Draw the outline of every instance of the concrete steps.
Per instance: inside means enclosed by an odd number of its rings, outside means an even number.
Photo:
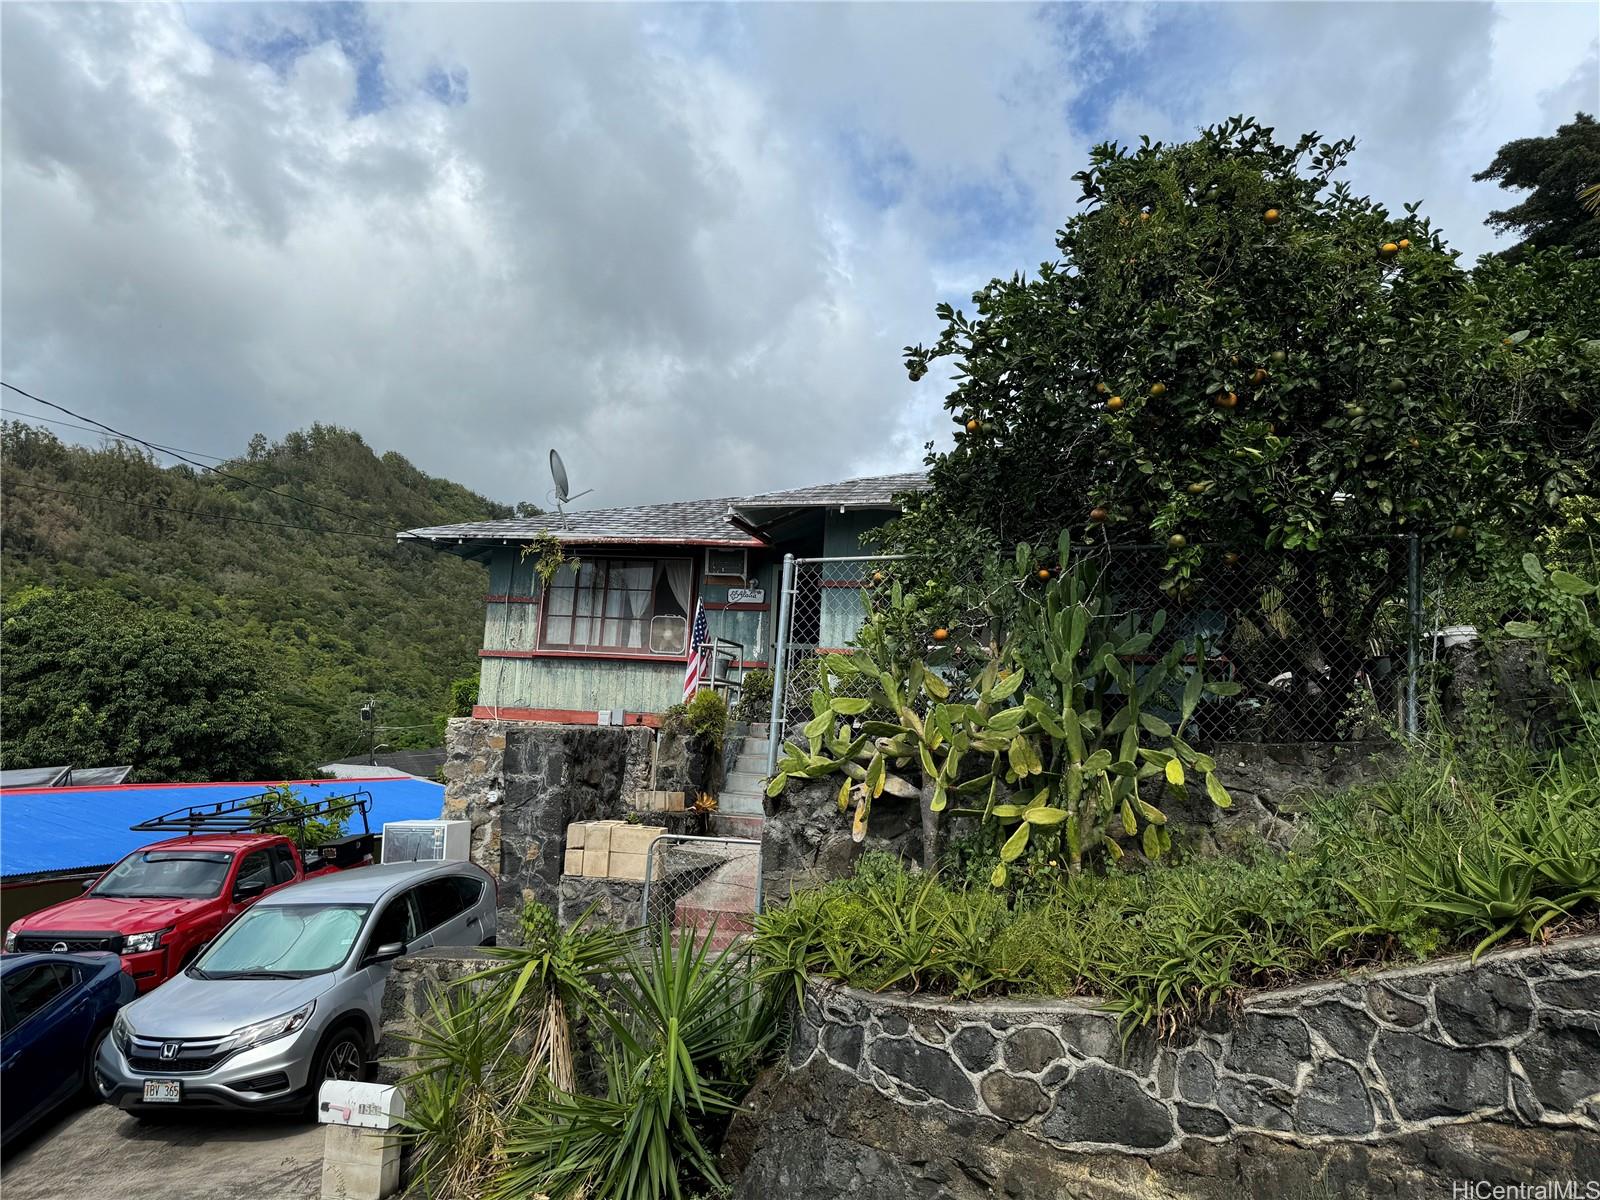
[[[713,819],[713,827],[721,836],[760,837],[764,811],[764,791],[767,753],[769,744],[767,723],[750,723],[738,744],[738,754],[727,774],[719,802],[718,814]]]

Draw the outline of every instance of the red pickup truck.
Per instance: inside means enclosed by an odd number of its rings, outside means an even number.
[[[345,839],[314,854],[310,870],[294,842],[283,834],[250,827],[276,818],[252,816],[246,800],[151,820],[134,829],[188,827],[196,832],[154,843],[134,851],[86,887],[84,895],[22,917],[5,932],[4,950],[61,952],[108,951],[118,954],[142,994],[179,972],[226,924],[262,896],[307,878],[370,861],[371,834]]]

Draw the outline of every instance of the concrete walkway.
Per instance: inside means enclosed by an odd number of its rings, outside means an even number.
[[[7,1200],[94,1200],[98,1198],[165,1197],[174,1200],[312,1200],[319,1196],[324,1137],[321,1126],[283,1117],[212,1114],[177,1115],[167,1124],[144,1124],[109,1104],[68,1110],[7,1153],[0,1176],[0,1191]]]

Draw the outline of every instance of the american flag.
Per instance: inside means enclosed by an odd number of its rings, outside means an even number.
[[[708,629],[702,601],[698,600],[688,645],[688,656],[683,688],[683,700],[687,703],[699,689],[705,673],[706,663],[701,648],[708,638]]]

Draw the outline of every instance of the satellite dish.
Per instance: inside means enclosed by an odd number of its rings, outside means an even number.
[[[574,495],[570,490],[570,483],[561,456],[553,447],[549,456],[551,474],[554,484],[554,492],[559,512],[563,504],[590,494],[593,489],[587,489]]]
[[[561,456],[553,447],[549,454],[550,469],[554,482],[558,500],[564,503],[570,499],[570,486],[567,474]]]

